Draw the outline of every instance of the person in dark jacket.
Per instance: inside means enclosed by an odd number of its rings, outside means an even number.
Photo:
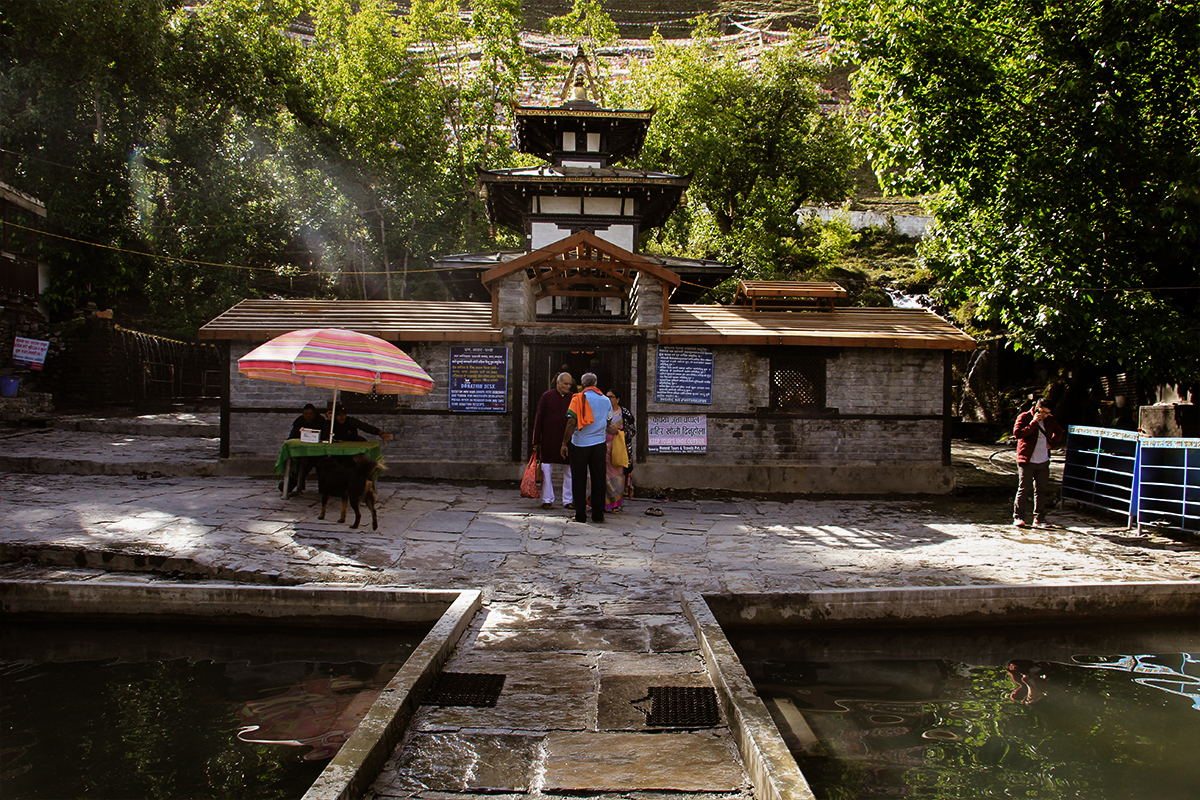
[[[344,408],[338,406],[333,424],[333,441],[338,442],[367,441],[359,432],[360,430],[380,437],[382,441],[391,441],[392,434],[384,432],[380,428],[348,415]]]
[[[313,429],[318,431],[320,442],[328,439],[329,432],[328,421],[320,414],[312,403],[307,403],[302,409],[302,413],[293,422],[290,430],[287,439],[301,439],[301,429]],[[306,478],[315,465],[316,459],[305,457],[291,459],[292,480],[290,484],[293,488],[289,491],[289,495],[305,491]],[[281,481],[279,486],[280,492],[284,488]]]
[[[302,413],[293,422],[287,439],[301,439],[301,428],[314,429],[320,431],[322,440],[328,439],[328,422],[318,412],[316,408],[311,402],[303,406]]]
[[[567,423],[567,412],[573,392],[573,375],[564,371],[557,376],[555,386],[544,393],[539,400],[532,426],[532,449],[538,455],[542,465],[542,507],[546,510],[552,509],[555,496],[553,478],[554,466],[558,464],[562,482],[562,495],[564,508],[573,509],[573,488],[567,459],[562,457],[559,449]]]
[[[1016,457],[1019,475],[1019,485],[1014,501],[1014,526],[1023,527],[1028,524],[1029,506],[1033,505],[1033,526],[1038,527],[1048,527],[1046,516],[1049,504],[1050,451],[1061,446],[1065,438],[1065,431],[1052,415],[1046,399],[1037,399],[1030,410],[1019,415],[1014,425],[1013,434],[1017,441]]]

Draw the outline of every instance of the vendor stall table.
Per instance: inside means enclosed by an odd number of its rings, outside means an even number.
[[[273,474],[283,476],[282,496],[287,499],[290,489],[291,474],[290,460],[294,458],[309,457],[317,458],[327,455],[350,455],[365,453],[378,462],[382,457],[382,447],[380,443],[372,441],[355,442],[309,443],[296,439],[290,439],[285,441],[279,453]]]

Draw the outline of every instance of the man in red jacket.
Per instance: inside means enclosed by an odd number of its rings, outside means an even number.
[[[1019,415],[1014,425],[1013,434],[1017,441],[1017,460],[1019,475],[1019,484],[1014,503],[1014,525],[1021,528],[1027,525],[1029,505],[1032,499],[1033,511],[1033,526],[1038,527],[1048,527],[1045,516],[1049,503],[1048,495],[1050,451],[1060,446],[1065,438],[1065,431],[1052,415],[1046,399],[1037,399],[1031,409]]]

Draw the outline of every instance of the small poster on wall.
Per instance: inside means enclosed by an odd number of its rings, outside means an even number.
[[[712,404],[714,361],[713,349],[704,347],[672,347],[662,346],[657,349],[655,392],[655,402],[663,403]]]
[[[475,346],[450,348],[449,383],[449,403],[451,411],[470,413],[506,413],[507,407],[508,347]]]
[[[705,453],[707,449],[707,415],[654,415],[649,417],[647,428],[648,438],[648,453]]]
[[[44,365],[49,346],[49,341],[36,340],[20,337],[14,337],[13,358],[13,365],[27,367],[33,370],[42,370]]]

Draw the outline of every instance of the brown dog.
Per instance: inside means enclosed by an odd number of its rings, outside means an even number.
[[[360,503],[364,503],[371,512],[372,528],[377,530],[376,493],[374,478],[376,471],[382,470],[382,464],[361,453],[350,456],[326,456],[321,459],[316,468],[322,503],[319,519],[325,519],[328,500],[332,497],[340,497],[342,502],[341,514],[338,521],[345,523],[348,505],[354,509],[354,521],[351,527],[357,529],[361,520]]]

